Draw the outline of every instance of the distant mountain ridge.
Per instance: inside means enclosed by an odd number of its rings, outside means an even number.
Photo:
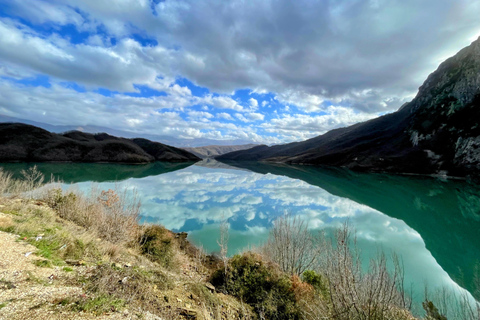
[[[94,162],[146,163],[156,161],[182,162],[191,161],[200,161],[198,157],[184,150],[144,139],[128,139],[115,137],[105,133],[93,134],[77,131],[72,131],[61,134],[52,133],[43,129],[30,125],[18,123],[0,123],[0,161],[40,162],[51,161]]]
[[[218,145],[214,145],[199,147],[181,148],[187,151],[192,153],[201,158],[211,158],[227,153],[235,151],[244,150],[252,148],[258,146],[257,144],[245,144],[243,145],[234,145],[226,146]]]
[[[229,153],[215,158],[219,160],[254,161],[266,161],[283,163],[342,166],[359,170],[405,173],[434,174],[460,176],[479,175],[480,169],[480,38],[454,56],[445,61],[431,74],[420,88],[416,97],[409,103],[404,105],[396,112],[365,122],[348,127],[330,131],[325,134],[305,141],[269,147],[259,146],[252,149]]]
[[[106,133],[113,136],[127,138],[142,138],[179,148],[193,147],[211,145],[238,145],[250,143],[250,141],[244,140],[217,140],[202,138],[187,139],[163,135],[151,134],[139,134],[134,132],[119,130],[101,126],[89,125],[53,125],[41,122],[34,121],[2,115],[0,113],[0,123],[20,123],[32,125],[54,133],[63,133],[69,131],[78,131],[95,134],[96,133]]]

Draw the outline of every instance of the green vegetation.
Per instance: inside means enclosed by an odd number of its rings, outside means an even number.
[[[174,246],[173,242],[174,236],[170,231],[161,226],[156,225],[152,225],[144,228],[139,240],[141,251],[146,256],[153,261],[160,263],[163,267],[169,268],[174,265]]]
[[[317,273],[313,270],[307,270],[303,273],[302,278],[304,282],[311,285],[318,293],[324,297],[328,297],[329,291],[329,285],[327,281],[319,274]]]
[[[288,276],[280,271],[274,264],[264,261],[260,255],[248,252],[241,255],[236,255],[229,260],[226,275],[223,268],[218,270],[212,275],[211,282],[221,290],[238,298],[252,306],[257,313],[261,318],[274,319],[299,319],[299,313],[296,306],[295,296],[292,288],[292,284]]]
[[[120,299],[113,299],[111,296],[103,295],[92,297],[82,297],[76,300],[72,300],[67,298],[62,299],[57,302],[57,305],[65,306],[69,306],[71,310],[79,312],[90,312],[96,315],[99,315],[110,312],[114,312],[120,310],[125,306],[125,302]]]

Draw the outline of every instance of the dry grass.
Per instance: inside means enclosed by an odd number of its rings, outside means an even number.
[[[45,202],[57,212],[60,217],[73,222],[78,225],[94,232],[102,239],[118,244],[123,244],[135,241],[139,233],[138,216],[139,218],[140,203],[137,199],[136,194],[129,195],[126,190],[119,192],[113,190],[103,191],[99,191],[93,188],[87,193],[69,191],[64,192],[59,188],[53,188],[48,191],[44,199]]]
[[[22,170],[21,173],[23,177],[22,179],[15,179],[12,177],[12,173],[6,172],[0,167],[0,195],[5,196],[15,197],[23,193],[27,193],[38,188],[42,185],[44,181],[44,177],[42,173],[38,170],[36,166],[34,166],[26,170]],[[28,195],[25,195],[31,198],[32,194]]]

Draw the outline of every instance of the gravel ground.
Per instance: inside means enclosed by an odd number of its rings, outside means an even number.
[[[0,231],[0,320],[51,319],[125,319],[139,319],[136,312],[123,311],[107,315],[97,316],[90,314],[73,312],[64,307],[52,303],[66,297],[78,296],[84,293],[81,287],[69,286],[62,279],[68,279],[69,275],[60,268],[43,268],[35,266],[32,262],[40,258],[34,254],[36,248],[22,240],[18,236]],[[142,319],[160,319],[151,314],[142,312]],[[0,212],[0,218],[6,218],[6,214]]]

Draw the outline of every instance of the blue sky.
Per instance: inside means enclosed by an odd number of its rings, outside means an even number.
[[[186,0],[168,1],[129,0],[119,1],[87,0],[0,0],[0,114],[49,124],[79,126],[94,125],[146,135],[170,136],[188,141],[213,141],[250,142],[272,144],[302,140],[322,134],[329,130],[369,119],[395,110],[414,97],[418,88],[439,63],[480,36],[480,2],[468,0],[452,1],[441,0],[411,1],[350,0],[328,1],[287,0],[243,1]]]

